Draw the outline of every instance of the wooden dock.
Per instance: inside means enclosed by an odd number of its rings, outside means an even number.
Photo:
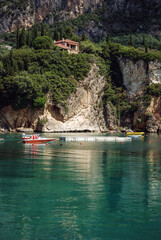
[[[66,141],[81,142],[125,142],[130,141],[133,139],[129,137],[119,137],[111,136],[113,137],[107,136],[87,136],[89,137],[83,136],[63,136],[58,139],[60,140]]]

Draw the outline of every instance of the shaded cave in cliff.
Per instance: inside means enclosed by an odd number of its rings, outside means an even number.
[[[58,121],[64,122],[64,118],[62,114],[61,115],[61,111],[59,107],[55,106],[48,106],[48,110],[51,114],[52,118],[56,119]]]
[[[111,72],[110,76],[111,75],[112,84],[117,87],[120,87],[125,89],[125,87],[123,83],[123,77],[122,72],[120,68],[119,62],[117,58],[113,57],[111,62],[111,66],[110,68]]]

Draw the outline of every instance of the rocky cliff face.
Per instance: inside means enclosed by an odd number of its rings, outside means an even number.
[[[156,61],[152,62],[152,61],[148,63],[141,60],[136,62],[131,61],[133,60],[125,59],[119,59],[119,63],[123,78],[123,83],[126,88],[130,98],[134,98],[139,95],[142,95],[145,88],[149,85],[154,83],[155,84],[160,83],[161,85],[161,62]],[[136,129],[141,129],[145,130],[149,132],[157,132],[157,128],[161,129],[161,98],[159,97],[153,97],[150,105],[147,109],[143,109],[141,106],[141,111],[137,111],[134,115],[133,122],[133,127],[134,125]],[[138,123],[138,117],[141,118],[141,123]]]
[[[118,123],[115,110],[109,103],[103,106],[102,101],[103,92],[106,81],[105,81],[104,77],[99,75],[99,68],[94,64],[93,64],[87,78],[80,82],[75,93],[71,94],[67,100],[65,106],[59,105],[53,105],[49,95],[45,109],[37,110],[29,108],[14,111],[11,106],[4,107],[0,112],[0,129],[15,130],[22,127],[45,132],[84,131],[102,132],[110,130],[116,130],[118,127]],[[126,88],[129,95],[129,99],[133,100],[137,96],[142,94],[147,85],[154,83],[161,83],[161,62],[149,62],[148,64],[142,61],[134,62],[127,59],[119,59],[119,63],[123,78],[123,83]],[[156,132],[160,128],[161,130],[161,98],[153,97],[150,105],[146,110],[142,103],[140,109],[136,111],[133,118],[127,117],[124,121],[124,126],[133,127],[138,130],[142,130],[150,132]],[[139,123],[137,119],[141,120]]]
[[[7,1],[7,3],[3,0],[2,1],[2,7],[0,11],[0,20],[1,18],[0,27],[0,32],[13,31],[15,30],[17,26],[23,27],[22,26],[28,27],[26,26],[32,26],[35,22],[39,22],[44,20],[46,17],[46,20],[50,23],[54,22],[55,21],[54,17],[55,13],[59,14],[60,11],[61,13],[62,18],[66,19],[72,17],[76,17],[81,14],[89,10],[94,10],[100,4],[102,4],[103,0],[47,0],[28,0],[24,3],[20,2],[17,6],[17,1]]]
[[[18,0],[16,1],[8,1],[2,0],[2,6],[0,12],[0,16],[1,20],[0,25],[0,32],[11,31],[15,30],[17,25],[21,26],[23,25],[28,26],[32,26],[36,22],[41,21],[45,19],[49,24],[55,22],[55,16],[56,12],[61,19],[67,19],[71,17],[76,17],[81,14],[100,8],[102,8],[102,12],[101,17],[103,17],[103,22],[100,24],[99,29],[106,28],[106,29],[115,33],[121,31],[128,31],[128,26],[130,26],[131,31],[147,31],[152,33],[159,34],[161,29],[159,21],[155,21],[148,20],[150,18],[155,18],[160,16],[161,10],[161,2],[158,0],[145,0],[141,1],[137,0],[75,0],[27,0],[24,2]],[[90,23],[86,30],[90,31],[91,26],[90,25],[95,23]],[[144,19],[148,19],[147,20],[146,24],[144,24]],[[98,27],[98,24],[92,28]]]
[[[58,105],[56,106],[52,104],[48,96],[48,102],[45,109],[40,111],[36,111],[29,108],[24,109],[15,111],[9,106],[2,109],[0,115],[1,122],[0,124],[1,128],[7,128],[11,130],[14,130],[20,127],[29,128],[45,132],[52,132],[75,131],[96,131],[98,132],[107,130],[106,124],[106,120],[103,113],[102,98],[103,90],[105,83],[104,77],[98,74],[99,68],[95,65],[93,65],[86,79],[80,83],[78,87],[76,92],[71,95],[68,99],[65,106]]]
[[[155,83],[161,83],[161,62],[156,61],[147,63],[141,60],[134,62],[132,60],[126,59],[119,59],[119,63],[123,77],[123,83],[127,90],[130,96],[134,96],[142,93],[149,84]]]

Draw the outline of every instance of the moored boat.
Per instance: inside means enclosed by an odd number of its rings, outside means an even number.
[[[55,141],[57,140],[54,138],[47,138],[43,136],[37,135],[23,135],[22,138],[22,143],[37,144],[41,143],[45,143]]]
[[[126,132],[126,135],[144,135],[144,132]]]
[[[129,135],[130,138],[136,139],[140,138],[144,138],[144,136],[142,135]]]
[[[4,140],[4,138],[0,138],[0,142],[3,142]]]

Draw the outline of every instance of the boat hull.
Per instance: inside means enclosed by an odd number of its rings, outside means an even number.
[[[53,138],[45,138],[43,139],[24,139],[23,138],[22,143],[34,144],[38,144],[41,143],[39,144],[44,143],[55,141],[57,140]]]
[[[127,132],[126,135],[144,135],[144,132]]]

